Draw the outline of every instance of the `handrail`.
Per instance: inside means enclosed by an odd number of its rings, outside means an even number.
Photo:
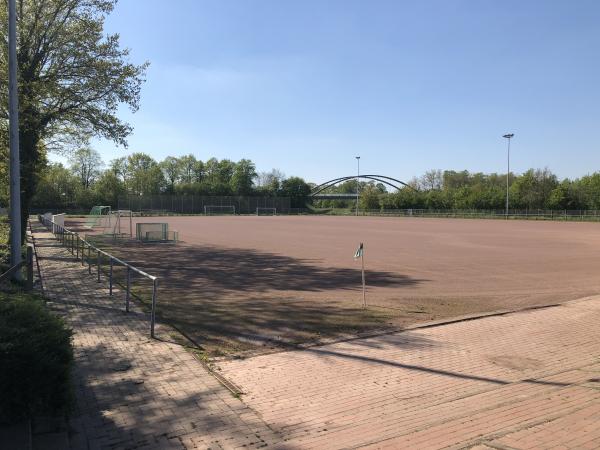
[[[27,273],[25,287],[24,287],[27,292],[33,289],[33,250],[30,244],[27,244],[27,249],[26,258],[18,263],[9,268],[9,269],[0,275],[0,283],[2,283],[12,278],[12,277],[17,271],[23,267],[27,267]]]
[[[11,278],[12,275],[25,265],[26,265],[26,261],[22,261],[11,267],[6,271],[0,275],[0,282],[2,282],[6,280]]]
[[[81,260],[83,265],[84,259],[83,250],[87,244],[88,250],[96,252],[97,256],[97,281],[100,282],[100,275],[101,271],[100,264],[101,259],[100,254],[108,257],[110,266],[109,277],[109,295],[112,296],[113,286],[113,265],[116,263],[127,268],[127,282],[125,290],[126,294],[125,299],[125,311],[129,313],[129,303],[131,288],[131,271],[151,280],[153,284],[152,294],[151,321],[150,334],[153,339],[155,336],[155,316],[157,297],[158,277],[151,275],[99,248],[83,238],[76,232],[70,230],[39,214],[38,220],[56,236],[61,236],[63,245],[68,245],[65,240],[65,235],[73,236],[77,238],[77,260],[79,257],[79,250],[80,242],[83,244],[82,249]],[[91,275],[92,262],[88,252],[88,270]],[[75,254],[75,249],[73,243],[73,238],[71,238],[71,253]]]

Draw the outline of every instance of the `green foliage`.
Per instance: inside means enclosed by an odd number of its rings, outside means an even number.
[[[0,274],[9,268],[10,268],[10,259],[9,236],[10,230],[8,218],[5,216],[0,216]]]
[[[167,182],[167,191],[171,193],[174,191],[174,187],[176,182],[181,178],[181,165],[178,159],[172,156],[168,156],[159,164],[162,170],[165,178]]]
[[[0,293],[0,384],[2,391],[0,398],[0,422],[16,422],[29,417],[43,415],[57,415],[67,413],[72,403],[72,393],[70,381],[70,375],[73,358],[71,341],[72,333],[65,325],[63,321],[49,312],[40,298],[32,295]]]
[[[165,185],[165,181],[163,173],[158,163],[150,156],[144,153],[132,153],[127,158],[127,166],[126,173],[128,174],[126,180],[126,185],[131,193],[138,195],[157,194],[163,190]]]
[[[95,150],[89,147],[85,147],[77,150],[70,157],[71,168],[73,172],[79,179],[82,186],[87,189],[97,178],[100,174],[100,170],[103,164],[99,153]]]
[[[254,179],[257,177],[256,168],[253,162],[247,159],[243,159],[234,165],[233,173],[231,177],[230,184],[232,191],[240,195],[251,195],[253,192]]]
[[[381,191],[376,187],[374,183],[370,183],[364,187],[360,193],[359,202],[359,207],[364,210],[377,210],[381,208],[380,199]]]
[[[281,182],[280,196],[291,198],[291,207],[305,207],[311,188],[301,177],[289,177]]]
[[[103,173],[94,185],[93,189],[96,195],[96,204],[109,205],[117,205],[119,196],[120,196],[126,193],[125,185],[113,171],[108,170]]]
[[[112,11],[116,0],[24,0],[17,2],[18,25],[17,56],[19,87],[19,131],[21,158],[22,226],[24,230],[31,200],[37,190],[39,177],[44,167],[46,150],[59,149],[67,145],[86,143],[91,136],[99,136],[124,145],[133,128],[116,117],[119,105],[128,105],[133,112],[138,108],[141,88],[147,64],[135,65],[128,62],[129,50],[120,48],[118,35],[104,32],[104,20]],[[0,47],[0,79],[7,80],[7,45]],[[0,8],[0,32],[3,42],[7,42],[7,8]],[[7,82],[0,85],[0,105],[8,104]],[[7,134],[7,115],[5,109],[0,116],[0,134]],[[6,136],[2,136],[0,142],[7,141]]]
[[[446,209],[465,210],[469,209],[488,210],[501,210],[505,209],[506,189],[506,174],[490,174],[449,171],[430,171],[414,183],[419,187],[418,191],[407,188],[380,197],[383,209]],[[509,179],[510,209],[542,209],[600,209],[600,172],[573,180],[566,179],[560,182],[554,174],[547,169],[531,169],[520,175],[510,174]]]

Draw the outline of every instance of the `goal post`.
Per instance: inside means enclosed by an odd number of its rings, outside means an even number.
[[[136,223],[136,239],[141,242],[145,243],[158,242],[173,242],[177,243],[179,239],[179,235],[177,231],[169,231],[169,223]]]
[[[204,205],[204,211],[205,215],[235,215],[236,213],[235,205]]]
[[[100,205],[98,206],[93,206],[90,212],[86,221],[85,226],[89,228],[93,228],[97,226],[107,226],[103,222],[107,220],[109,228],[111,224],[111,206]]]
[[[277,209],[273,207],[257,207],[256,210],[256,215],[259,216],[273,216],[277,215]]]
[[[128,235],[133,238],[133,214],[131,210],[118,210],[111,212],[113,226],[111,231],[114,236],[119,236]]]

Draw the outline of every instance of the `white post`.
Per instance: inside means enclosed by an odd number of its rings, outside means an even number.
[[[363,299],[363,308],[367,308],[366,297],[365,277],[364,260],[364,247],[362,243],[361,242],[361,247],[363,247],[363,250],[361,254],[362,277],[362,281]]]
[[[11,254],[11,265],[15,265],[21,262],[21,211],[19,137],[19,121],[18,98],[17,69],[16,44],[16,0],[9,0],[9,33],[8,37],[9,49],[9,130],[10,164],[10,211],[11,223],[10,232]],[[14,273],[16,279],[21,279],[21,270]]]

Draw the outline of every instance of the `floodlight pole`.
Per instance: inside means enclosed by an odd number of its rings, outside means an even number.
[[[10,221],[11,267],[21,262],[21,209],[20,184],[19,128],[17,69],[16,44],[16,0],[8,0],[9,16],[9,31],[8,35],[9,51],[9,113],[10,179]],[[20,279],[21,277],[20,271],[15,272],[15,278]]]
[[[502,136],[508,140],[507,159],[507,164],[506,187],[506,204],[505,213],[506,219],[508,219],[509,211],[509,185],[510,163],[510,142],[514,135],[513,133],[509,133]]]
[[[357,179],[356,198],[356,216],[360,215],[359,214],[359,188],[360,168],[360,156],[356,156],[357,162]]]

